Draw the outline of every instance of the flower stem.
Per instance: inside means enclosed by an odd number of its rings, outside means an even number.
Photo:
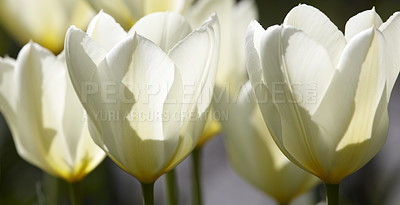
[[[339,203],[339,184],[325,184],[326,192],[326,197],[327,205],[338,205]]]
[[[71,182],[73,183],[69,183],[70,193],[71,204],[74,205],[82,205],[82,200],[80,190],[79,183],[77,182]]]
[[[201,181],[201,148],[197,148],[192,152],[193,162],[193,168],[194,178],[192,190],[193,194],[192,204],[195,205],[202,205],[202,200]]]
[[[168,205],[177,205],[177,190],[178,188],[176,182],[175,169],[173,169],[166,173],[165,172],[167,191],[167,199]]]
[[[142,183],[141,184],[142,189],[143,205],[154,205],[154,183],[148,183],[150,184]]]
[[[58,204],[58,180],[57,178],[46,173],[43,173],[43,175],[42,180],[37,182],[36,185],[36,192],[38,200],[38,204],[41,205]]]

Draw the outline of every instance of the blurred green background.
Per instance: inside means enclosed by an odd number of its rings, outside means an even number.
[[[395,85],[389,109],[390,117],[390,128],[388,141],[381,152],[374,159],[358,172],[345,179],[342,185],[341,193],[344,204],[376,205],[385,204],[400,204],[396,196],[399,190],[400,162],[400,152],[397,148],[400,144],[399,136],[400,132],[397,128],[400,121],[400,109],[399,85]],[[44,201],[53,201],[49,204],[69,204],[67,185],[63,181],[47,175],[43,173],[20,158],[15,149],[10,132],[3,118],[0,118],[0,205],[40,204]],[[273,204],[272,200],[246,183],[234,174],[230,168],[225,155],[222,138],[219,136],[207,144],[203,153],[203,178],[204,196],[206,204]],[[323,12],[343,31],[346,21],[352,16],[362,11],[370,9],[374,6],[384,21],[392,14],[400,8],[400,0],[375,0],[371,1],[357,0],[310,0],[306,1],[284,0],[280,1],[270,0],[256,0],[259,10],[260,22],[265,28],[272,25],[281,23],[289,10],[300,3],[308,4],[318,8]],[[138,182],[114,165],[110,160],[106,159],[103,163],[84,179],[81,185],[84,197],[84,204],[141,204],[140,188]],[[190,200],[190,164],[186,159],[178,168],[181,204],[188,204]],[[16,58],[21,47],[8,34],[0,25],[0,57],[8,56]],[[156,183],[156,204],[163,204],[163,178]],[[324,188],[320,186],[307,196],[315,202],[323,198]],[[297,204],[306,203],[299,200]]]

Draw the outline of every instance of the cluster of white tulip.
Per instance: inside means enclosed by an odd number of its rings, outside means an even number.
[[[243,0],[238,3],[233,0],[135,0],[94,1],[68,0],[49,1],[3,0],[0,7],[0,21],[22,44],[33,39],[22,48],[16,60],[6,57],[0,59],[0,109],[10,127],[17,150],[22,158],[46,172],[72,183],[80,181],[100,163],[106,155],[122,169],[141,182],[145,204],[153,204],[153,184],[160,176],[173,169],[191,153],[222,130],[226,144],[228,156],[234,170],[246,180],[282,204],[290,203],[296,197],[315,187],[319,179],[327,186],[328,204],[337,204],[338,185],[344,178],[364,166],[383,146],[388,132],[388,102],[400,68],[400,60],[395,54],[400,54],[400,16],[397,12],[384,23],[374,9],[362,12],[351,18],[346,24],[345,35],[318,9],[305,5],[298,5],[290,11],[282,24],[263,29],[259,23],[253,20],[257,18],[256,6],[252,0]],[[214,110],[229,112],[229,119],[219,121],[211,117]],[[216,101],[214,91],[222,97]],[[81,30],[91,19],[85,32]],[[100,11],[95,17],[93,8]]]

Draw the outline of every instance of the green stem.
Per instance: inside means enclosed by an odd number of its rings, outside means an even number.
[[[338,205],[339,203],[339,184],[325,184],[326,190],[326,197],[327,205]]]
[[[82,200],[80,191],[80,187],[78,182],[74,182],[76,183],[69,183],[70,193],[71,204],[74,205],[82,205]]]
[[[201,148],[197,148],[192,151],[193,162],[193,168],[194,178],[192,190],[193,194],[193,199],[192,204],[195,205],[202,205],[202,200],[201,181]]]
[[[46,205],[46,197],[43,186],[43,181],[38,181],[36,184],[36,190],[37,200],[39,205]]]
[[[177,205],[177,200],[178,196],[177,191],[178,187],[177,186],[175,173],[175,169],[174,169],[170,171],[166,173],[165,172],[167,190],[166,188],[167,195],[167,199],[168,205]]]
[[[43,175],[42,180],[37,182],[36,185],[36,192],[38,200],[38,205],[43,205],[58,204],[58,179],[46,173],[43,173]]]
[[[55,177],[48,174],[45,174],[44,179],[45,182],[44,187],[46,198],[46,204],[48,205],[56,203],[58,203],[58,199],[59,189],[58,187],[59,183],[59,179]]]
[[[144,205],[154,205],[154,183],[144,184],[146,183],[141,183],[142,190],[143,204]]]

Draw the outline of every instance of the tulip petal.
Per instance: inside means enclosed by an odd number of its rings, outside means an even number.
[[[164,139],[160,140],[156,139],[142,140],[139,142],[132,141],[132,138],[124,140],[132,143],[127,145],[122,149],[130,150],[132,146],[138,148],[133,148],[131,152],[128,152],[129,156],[134,156],[129,160],[133,162],[128,164],[128,170],[133,170],[132,174],[138,178],[142,182],[153,182],[160,176],[166,172],[170,161],[177,148],[179,138],[182,127],[182,123],[179,117],[182,103],[180,99],[183,99],[183,87],[181,77],[178,70],[175,68],[174,81],[170,89],[166,100],[172,100],[164,103],[163,108],[161,119],[154,119],[148,123],[153,123],[162,120],[162,130]],[[125,135],[132,136],[132,133],[128,129]],[[135,120],[143,121],[141,118]],[[136,113],[141,112],[139,109]],[[137,133],[133,130],[134,135]],[[133,124],[131,120],[129,124]]]
[[[385,86],[385,70],[382,68],[384,64],[382,53],[384,53],[384,41],[381,33],[371,28],[362,32],[354,37],[349,43],[344,52],[339,67],[339,72],[336,74],[320,108],[313,119],[320,124],[320,137],[319,147],[322,158],[321,160],[325,170],[329,170],[325,176],[328,183],[337,183],[344,177],[359,169],[359,164],[352,160],[359,159],[348,152],[354,152],[354,148],[348,148],[354,145],[358,147],[363,147],[362,143],[370,140],[374,117]],[[341,96],[341,100],[336,100],[337,96]],[[343,166],[336,166],[339,162]],[[348,166],[354,168],[349,170]],[[366,152],[356,152],[360,154]]]
[[[137,34],[132,41],[136,41],[137,45],[132,46],[127,40],[121,43],[122,46],[118,46],[109,53],[106,59],[109,70],[104,72],[104,78],[107,77],[110,81],[122,82],[132,93],[134,97],[133,107],[128,109],[127,111],[147,114],[152,115],[163,113],[163,107],[175,78],[175,71],[174,63],[159,47],[149,40]],[[139,136],[145,139],[157,139],[162,140],[172,136],[163,136],[162,120],[151,120],[144,122],[132,122],[132,126]],[[124,70],[120,68],[125,68],[126,74],[120,78],[110,78],[111,74],[115,69]],[[109,56],[116,56],[115,60],[110,60]],[[129,51],[123,50],[124,48],[129,49]]]
[[[175,47],[171,49],[168,55],[174,62],[182,76],[182,81],[185,88],[189,88],[190,97],[183,99],[182,111],[187,113],[182,117],[183,122],[188,122],[184,126],[180,138],[180,143],[173,159],[170,163],[169,169],[173,167],[187,156],[196,145],[198,141],[205,124],[205,120],[199,120],[207,118],[212,96],[219,49],[219,25],[216,16],[212,15],[204,24],[203,26],[189,34],[185,39],[178,43]]]
[[[282,121],[277,108],[274,103],[271,92],[265,84],[265,80],[263,78],[263,71],[261,67],[261,60],[259,55],[260,51],[260,45],[262,36],[266,32],[257,21],[251,22],[247,31],[246,43],[247,65],[247,69],[252,87],[257,98],[258,105],[259,105],[261,110],[264,117],[264,120],[272,136],[276,139],[282,140]],[[289,159],[291,156],[282,146],[282,144],[277,145],[282,147],[282,151]],[[277,29],[277,27],[275,27],[270,30]],[[296,162],[294,159],[293,161],[295,164]],[[301,166],[300,164],[297,165]]]
[[[177,68],[175,68],[174,77],[174,81],[172,85],[169,89],[168,94],[164,102],[163,109],[163,132],[165,137],[170,138],[177,139],[177,136],[179,136],[183,126],[181,115],[182,115],[182,106],[184,94],[184,88],[182,80],[182,76]]]
[[[142,18],[133,26],[129,32],[130,35],[137,33],[143,36],[152,41],[160,47],[163,51],[167,53],[176,43],[188,35],[192,30],[189,24],[184,17],[178,14],[170,12],[165,12],[161,13],[156,13],[150,14]]]
[[[383,36],[379,31],[374,31],[374,38],[372,42],[368,53],[362,67],[358,82],[356,95],[355,96],[355,111],[346,133],[340,141],[336,148],[338,160],[345,164],[353,165],[353,170],[346,168],[346,171],[351,172],[344,176],[359,169],[364,164],[354,163],[356,162],[360,162],[360,155],[364,155],[365,151],[354,152],[354,149],[359,149],[361,150],[365,148],[365,144],[370,141],[372,136],[375,116],[381,100],[387,97],[381,93],[385,92],[386,72],[384,68],[385,64],[384,56],[385,50],[385,44]],[[378,137],[385,139],[387,135]],[[378,143],[377,147],[381,147],[382,143]],[[379,150],[370,150],[376,153]],[[346,155],[346,160],[341,159]],[[350,147],[357,145],[356,148],[352,148]],[[360,163],[365,163],[368,161],[364,161]],[[330,169],[334,172],[336,169]],[[335,167],[339,169],[341,167]]]
[[[127,34],[123,29],[111,16],[107,14],[102,11],[100,11],[92,20],[89,25],[87,30],[87,34],[101,46],[106,50],[108,51],[119,42],[124,39],[126,38]]]
[[[89,124],[93,139],[96,144],[103,149],[105,149],[103,139],[98,135],[93,135],[101,132],[101,125],[105,120],[118,121],[119,113],[119,108],[115,108],[116,103],[109,103],[114,99],[109,99],[113,91],[111,86],[117,86],[116,82],[109,79],[112,78],[121,77],[125,74],[123,69],[114,69],[112,73],[108,72],[108,78],[102,78],[102,74],[104,73],[104,68],[107,61],[106,57],[115,61],[116,56],[105,56],[106,51],[86,34],[81,31],[71,28],[67,34],[66,53],[67,60],[69,57],[69,69],[72,82],[75,87],[77,94],[86,110],[89,118],[91,119]],[[129,53],[124,53],[124,55],[120,55],[116,60],[120,60]],[[120,65],[123,63],[121,60]],[[111,140],[114,142],[115,145],[115,140]]]
[[[356,92],[358,79],[364,62],[368,53],[368,49],[371,44],[373,36],[373,30],[362,32],[362,33],[351,39],[351,40],[343,52],[338,68],[326,93],[317,111],[312,117],[313,121],[319,125],[320,131],[319,147],[321,155],[323,164],[330,161],[336,153],[336,146],[343,135],[346,130],[354,112],[354,97]],[[325,170],[329,170],[329,167],[325,166]],[[340,96],[341,100],[337,100],[338,96]]]
[[[386,44],[386,66],[387,70],[386,75],[387,92],[386,97],[387,95],[387,101],[389,100],[390,96],[400,70],[400,58],[398,57],[400,54],[400,40],[398,36],[400,32],[400,12],[396,12],[384,23],[379,27],[383,34],[387,43]]]
[[[276,107],[272,101],[272,95],[269,89],[264,83],[264,79],[262,79],[263,73],[262,75],[261,60],[259,55],[259,51],[262,34],[266,31],[262,27],[256,20],[250,23],[247,33],[246,42],[247,69],[252,87],[254,91],[259,105],[264,116],[264,120],[269,128],[271,135],[276,137],[278,139],[282,139],[282,128],[280,116]]]
[[[15,129],[15,125],[10,125],[10,123],[16,122],[18,121],[14,120],[16,116],[16,109],[17,99],[15,87],[13,83],[15,82],[14,68],[16,64],[15,60],[5,57],[7,58],[1,58],[0,56],[0,107],[1,111],[5,116],[8,120],[7,121],[11,129]]]
[[[171,132],[171,127],[163,127],[169,125],[164,124],[162,116],[165,108],[164,104],[170,94],[176,97],[174,94],[181,96],[183,92],[180,81],[179,72],[176,72],[174,64],[160,48],[152,42],[140,35],[136,35],[137,41],[137,45],[132,58],[132,67],[122,81],[123,83],[130,82],[137,85],[133,92],[136,100],[130,113],[143,113],[151,118],[134,120],[130,121],[129,124],[138,136],[133,138],[139,138],[144,144],[143,148],[132,149],[132,153],[127,155],[138,159],[127,161],[128,166],[134,170],[137,168],[138,173],[150,173],[149,176],[140,176],[147,180],[151,180],[146,178],[163,174],[164,168],[175,152],[179,137],[179,132]],[[127,138],[122,142],[126,147],[122,150],[129,150],[129,146],[143,146],[142,145]],[[124,133],[127,137],[132,136],[128,130]],[[181,122],[177,121],[179,127]],[[148,87],[153,86],[154,88]]]
[[[283,24],[293,26],[305,32],[309,36],[323,46],[327,50],[334,65],[337,65],[342,51],[346,45],[346,42],[342,33],[329,19],[326,15],[314,7],[303,4],[294,7],[286,16]]]
[[[97,67],[104,59],[106,55],[106,51],[86,34],[82,31],[72,26],[67,32],[66,37],[65,48],[66,52],[65,54],[71,80],[74,86],[78,96],[83,104],[87,102],[87,95],[90,91],[87,89],[91,88],[89,84],[93,83],[93,77],[97,72]],[[85,109],[90,109],[89,106]],[[97,91],[91,90],[95,93]],[[92,86],[98,86],[97,84]]]
[[[103,61],[106,55],[106,51],[86,34],[82,31],[73,27],[71,27],[67,32],[65,46],[65,55],[70,77],[76,93],[85,109],[90,119],[94,119],[89,123],[92,133],[99,132],[100,128],[99,122],[95,120],[101,112],[97,112],[91,105],[91,102],[88,102],[88,96],[96,96],[101,88],[102,84],[98,81],[98,70],[97,66]],[[102,140],[98,138],[98,135],[92,135],[94,142],[100,147],[104,149]]]
[[[30,43],[22,49],[18,57],[18,63],[15,68],[16,82],[21,82],[16,89],[19,97],[17,103],[18,112],[24,113],[24,117],[18,119],[17,132],[14,136],[19,154],[28,161],[49,173],[68,179],[69,170],[72,163],[71,155],[62,133],[57,131],[62,129],[60,122],[62,122],[65,97],[67,75],[67,71],[64,64],[58,60],[51,52],[34,43]]]
[[[279,87],[285,83],[293,96],[284,96],[288,102],[295,102],[307,110],[312,115],[318,107],[328,87],[335,70],[325,49],[320,45],[311,39],[304,33],[292,27],[278,27],[270,32],[267,30],[261,40],[261,46],[260,53],[262,64],[264,70],[263,77],[268,83],[277,83],[272,85],[268,85],[270,89],[279,92]],[[315,95],[309,96],[310,91],[315,92]],[[275,55],[271,55],[274,51]],[[278,95],[274,97],[280,98]]]
[[[198,90],[193,90],[193,95],[188,99],[187,103],[193,103],[197,104],[199,115],[207,109],[208,109],[211,99],[212,89],[214,80],[216,64],[215,63],[218,56],[219,25],[216,16],[212,16],[204,26],[188,35],[185,39],[172,48],[168,54],[171,59],[175,62],[182,75],[183,83],[186,86],[193,86],[193,88],[198,88]],[[184,106],[182,110],[187,110]],[[201,102],[197,101],[201,98]]]
[[[260,53],[260,46],[262,34],[263,34],[265,30],[263,28],[258,22],[254,20],[249,25],[246,36],[246,60],[247,58],[246,65],[248,74],[253,88],[255,88],[257,84],[258,85],[263,83],[262,74],[261,60],[259,55]]]
[[[296,160],[310,171],[315,173],[320,171],[319,161],[317,153],[317,127],[315,123],[310,120],[311,116],[318,107],[329,85],[335,70],[325,49],[306,35],[305,33],[292,27],[284,27],[275,26],[267,29],[264,33],[261,40],[260,55],[263,71],[262,75],[265,82],[272,95],[272,100],[281,116],[282,130],[282,138],[276,136],[284,148],[293,156],[297,156]],[[310,96],[310,92],[315,93]]]
[[[270,27],[266,32],[257,21],[253,21],[249,26],[247,33],[246,42],[247,68],[250,80],[252,84],[253,89],[264,118],[264,120],[271,134],[277,142],[278,146],[285,155],[294,163],[300,167],[303,167],[298,161],[291,156],[283,145],[282,126],[283,121],[278,111],[277,107],[274,103],[274,99],[271,92],[265,83],[265,79],[263,79],[263,71],[261,66],[260,51],[260,46],[262,37],[268,32],[272,33],[276,33],[276,31],[279,36],[280,26],[274,26]]]
[[[338,68],[326,93],[321,103],[313,117],[314,121],[318,123],[322,129],[321,132],[321,136],[328,136],[321,139],[330,140],[324,144],[328,145],[333,144],[337,144],[336,140],[343,135],[354,112],[354,98],[357,88],[358,80],[363,64],[366,59],[370,47],[372,43],[374,33],[372,29],[362,32],[351,40],[343,52]],[[341,96],[341,100],[337,100],[337,96]],[[335,132],[336,137],[330,135]]]
[[[7,57],[2,59],[0,56],[0,109],[2,114],[5,118],[8,126],[9,127],[15,140],[16,138],[15,143],[18,153],[22,153],[25,156],[29,156],[29,151],[26,151],[24,146],[17,142],[16,140],[19,140],[19,127],[17,111],[18,111],[17,105],[18,101],[18,96],[15,84],[16,83],[15,68],[16,63],[15,60]]]
[[[364,166],[368,161],[374,157],[383,146],[385,144],[388,134],[389,127],[388,104],[386,100],[386,92],[383,92],[381,99],[375,113],[374,119],[371,132],[371,136],[369,140],[367,145],[363,148],[363,153],[366,153],[362,156],[357,156],[359,157],[363,158],[362,159],[358,161],[359,163],[355,166],[356,168]]]
[[[378,105],[376,109],[372,124],[368,124],[369,128],[370,137],[366,140],[359,144],[356,151],[347,151],[351,145],[348,147],[341,150],[342,154],[346,154],[349,158],[350,163],[355,162],[349,166],[350,172],[354,172],[365,165],[369,161],[379,152],[385,143],[388,135],[389,126],[388,105],[386,98],[386,90],[382,95]]]
[[[376,13],[375,8],[370,9],[372,10],[367,10],[360,13],[352,17],[346,22],[345,31],[345,37],[348,42],[356,35],[362,31],[367,29],[371,27],[379,28],[382,24],[382,20],[380,16]]]

